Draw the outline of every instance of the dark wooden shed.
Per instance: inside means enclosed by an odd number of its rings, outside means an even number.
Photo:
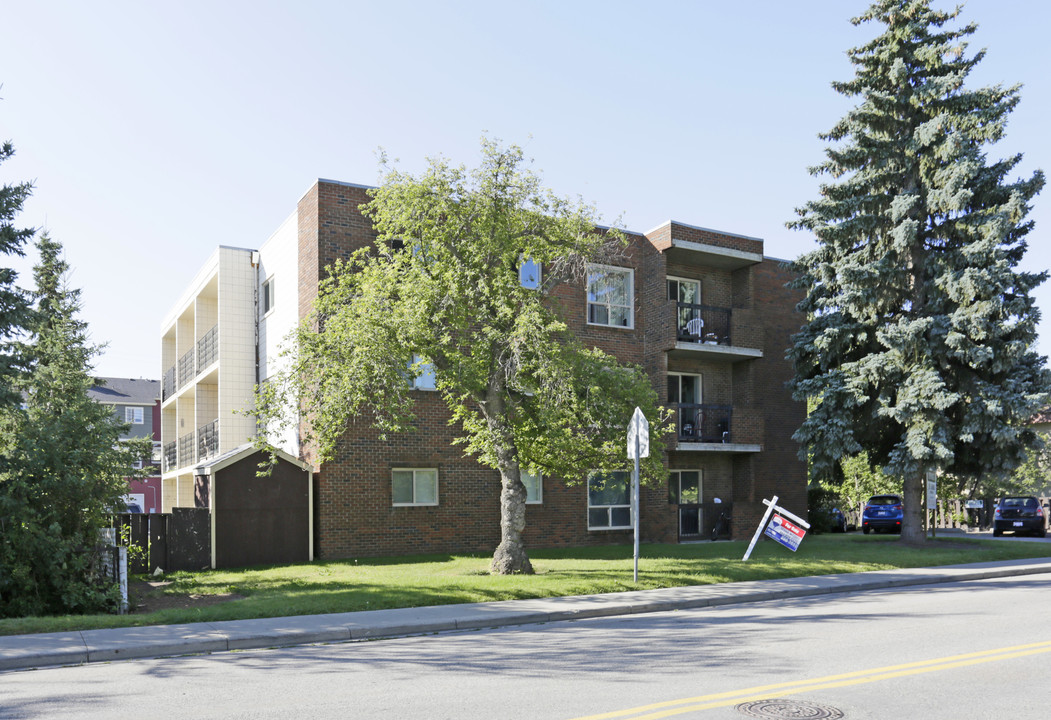
[[[263,452],[249,444],[211,459],[195,468],[195,500],[197,507],[209,508],[211,527],[211,568],[225,568],[255,565],[306,562],[313,559],[313,473],[309,464],[278,450],[276,465],[268,476],[258,476],[259,465],[264,459]]]

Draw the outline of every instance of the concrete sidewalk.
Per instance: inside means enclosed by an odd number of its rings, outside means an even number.
[[[1046,573],[1051,573],[1051,557],[1047,558],[759,581],[580,596],[370,611],[347,613],[82,631],[0,637],[0,671],[138,658],[205,653],[245,649],[369,639],[653,612],[780,599]]]

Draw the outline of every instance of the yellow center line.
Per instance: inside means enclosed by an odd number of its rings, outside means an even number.
[[[931,660],[919,661],[804,680],[778,683],[645,705],[629,709],[577,718],[574,720],[605,720],[630,717],[634,720],[655,720],[689,712],[727,706],[750,701],[771,698],[771,691],[776,691],[778,695],[787,695],[823,689],[862,684],[906,676],[926,673],[1051,652],[1051,640],[992,650],[981,651]]]

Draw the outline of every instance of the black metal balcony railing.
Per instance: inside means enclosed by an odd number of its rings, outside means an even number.
[[[211,328],[197,343],[197,366],[199,372],[215,362],[218,356],[218,325]]]
[[[219,442],[219,430],[218,419],[199,427],[197,433],[197,449],[198,447],[197,458],[198,461],[211,457],[218,454]]]
[[[680,404],[676,407],[678,440],[682,442],[713,443],[731,443],[730,431],[731,427],[732,406],[728,405],[698,404]]]
[[[163,379],[162,394],[162,400],[165,400],[175,394],[176,386],[176,369],[174,365],[165,372]]]
[[[194,433],[191,432],[179,438],[178,443],[178,467],[183,467],[195,462],[194,449]]]
[[[731,309],[682,302],[678,302],[676,311],[677,315],[677,339],[681,342],[703,343],[725,345],[731,345],[730,324]]]
[[[176,441],[172,441],[165,444],[163,450],[163,464],[164,472],[167,472],[176,468],[178,459],[178,449]]]
[[[195,353],[195,349],[190,349],[178,360],[178,387],[181,388],[191,381],[196,374],[194,362]]]

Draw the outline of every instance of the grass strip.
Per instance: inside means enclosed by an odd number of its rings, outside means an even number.
[[[620,545],[589,548],[529,551],[536,573],[531,576],[497,576],[488,574],[489,555],[434,555],[325,561],[293,565],[166,574],[166,593],[178,596],[236,594],[242,598],[205,607],[176,608],[141,614],[32,617],[0,619],[0,635],[317,614],[601,593],[746,581],[1041,557],[1051,556],[1051,548],[1042,543],[1014,542],[956,538],[914,546],[902,544],[896,536],[844,535],[809,536],[795,554],[770,541],[760,542],[748,563],[740,561],[747,543],[645,544],[640,549],[639,583],[632,582],[632,546]]]

